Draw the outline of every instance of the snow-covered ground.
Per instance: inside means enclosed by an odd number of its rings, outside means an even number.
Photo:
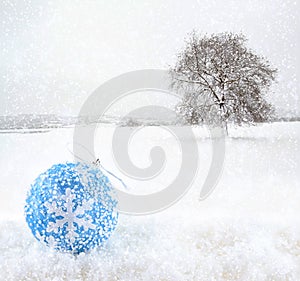
[[[72,142],[73,128],[62,128],[36,133],[10,133],[0,134],[0,280],[199,280],[300,280],[300,177],[299,164],[300,122],[289,123],[277,123],[248,128],[230,129],[230,136],[226,141],[226,156],[223,173],[215,191],[204,201],[198,201],[199,193],[205,177],[211,154],[209,140],[204,129],[194,129],[199,147],[199,172],[193,186],[184,198],[171,207],[157,214],[137,217],[120,215],[117,230],[103,248],[77,257],[55,252],[43,246],[33,237],[24,220],[23,211],[26,192],[37,175],[49,168],[52,164],[69,161],[73,158],[66,146]],[[95,149],[105,167],[116,173],[128,183],[132,192],[152,192],[167,185],[176,174],[180,165],[180,150],[172,135],[156,127],[146,127],[136,133],[129,148],[129,152],[133,162],[139,166],[147,166],[149,147],[161,144],[165,150],[167,158],[166,170],[156,178],[142,184],[126,177],[118,172],[113,162],[110,149],[110,137],[115,128],[108,125],[98,127]]]

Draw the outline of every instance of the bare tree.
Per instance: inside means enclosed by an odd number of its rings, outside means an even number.
[[[258,122],[264,122],[269,120],[273,112],[273,108],[265,99],[265,94],[274,80],[277,70],[272,68],[266,59],[255,54],[245,46],[246,38],[243,34],[223,33],[200,37],[197,33],[193,32],[186,42],[184,50],[178,54],[177,63],[170,71],[172,75],[172,87],[183,90],[184,94],[181,102],[177,107],[178,112],[191,124],[201,123],[222,124],[227,127],[228,122],[239,124],[254,124]]]

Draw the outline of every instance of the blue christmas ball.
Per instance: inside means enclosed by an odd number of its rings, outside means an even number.
[[[79,163],[68,163],[54,165],[44,173],[40,174],[31,187],[26,200],[25,211],[26,221],[34,236],[43,243],[57,250],[64,252],[69,252],[76,254],[89,251],[93,247],[102,245],[105,240],[107,240],[115,228],[118,220],[117,203],[116,197],[111,184],[107,177],[96,166]]]

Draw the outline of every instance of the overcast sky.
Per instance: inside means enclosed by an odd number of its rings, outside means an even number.
[[[185,36],[194,29],[204,33],[213,33],[226,31],[243,32],[249,39],[248,46],[268,58],[280,71],[277,84],[273,89],[272,100],[281,114],[286,115],[290,113],[299,115],[299,88],[297,84],[299,80],[300,52],[299,1],[277,0],[194,0],[176,1],[172,0],[130,1],[35,1],[2,1],[0,3],[0,87],[0,115],[24,113],[40,113],[70,115],[77,115],[83,102],[94,89],[110,78],[128,71],[146,68],[166,68],[174,63],[176,54],[182,47]]]

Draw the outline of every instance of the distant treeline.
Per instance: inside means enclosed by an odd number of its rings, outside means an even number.
[[[275,117],[273,120],[273,122],[293,122],[300,121],[300,117]]]
[[[61,128],[75,125],[76,124],[81,124],[85,125],[94,123],[98,123],[113,124],[117,126],[125,127],[126,126],[130,127],[147,126],[160,126],[162,125],[167,126],[178,125],[182,125],[185,123],[179,118],[176,119],[160,120],[140,118],[121,118],[117,116],[104,116],[100,119],[95,118],[97,117],[85,116],[76,117],[72,116],[68,116],[48,115],[44,114],[38,115],[32,114],[22,114],[20,115],[0,116],[0,130],[9,130],[44,129]],[[292,116],[294,117],[277,117],[273,118],[272,122],[293,122],[300,121],[300,116],[298,117]]]

